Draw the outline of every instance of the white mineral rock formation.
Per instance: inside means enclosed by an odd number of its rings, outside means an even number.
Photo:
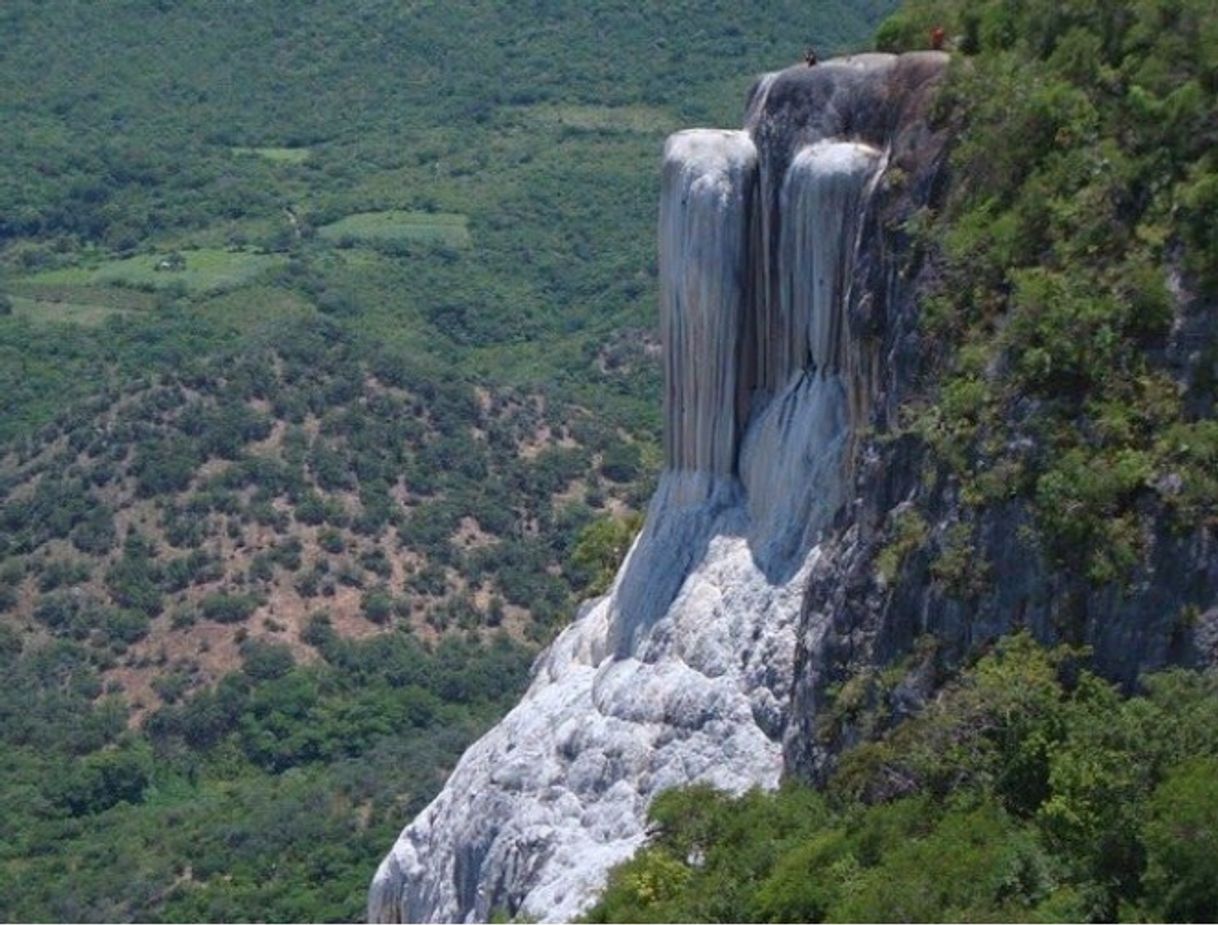
[[[730,476],[734,469],[738,434],[737,399],[745,384],[741,381],[739,355],[748,310],[750,217],[757,158],[752,139],[743,131],[692,130],[672,135],[665,146],[659,224],[661,283],[660,310],[666,381],[664,435],[668,467],[715,476]]]
[[[538,660],[532,684],[519,705],[465,754],[438,798],[406,828],[375,876],[368,902],[372,921],[477,921],[499,910],[543,921],[569,920],[588,906],[612,866],[630,856],[644,840],[645,812],[651,798],[667,788],[702,780],[730,791],[778,785],[802,591],[817,556],[816,535],[845,499],[844,452],[851,429],[843,361],[852,269],[868,198],[885,159],[881,151],[857,140],[805,137],[787,155],[776,211],[764,200],[755,137],[746,131],[695,130],[674,134],[665,147],[659,233],[667,464],[641,533],[607,596],[589,605]],[[770,74],[752,95],[750,129],[763,118],[757,111],[782,83]],[[872,70],[893,59],[868,58]]]

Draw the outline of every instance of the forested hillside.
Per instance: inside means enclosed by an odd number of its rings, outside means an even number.
[[[132,0],[103,4],[14,0],[0,6],[0,521],[0,802],[0,916],[8,920],[302,920],[359,918],[370,873],[398,826],[429,799],[467,742],[513,703],[537,646],[570,617],[578,599],[603,587],[635,528],[659,455],[654,233],[658,149],[669,130],[702,122],[737,121],[752,74],[795,61],[810,42],[826,53],[864,46],[889,3],[616,3],[176,2]]]
[[[1161,508],[1174,531],[1183,534],[1218,523],[1218,424],[1214,421],[1218,244],[1213,220],[1218,203],[1218,13],[1204,0],[990,4],[928,3],[911,2],[882,27],[877,43],[886,48],[917,46],[931,21],[952,25],[962,55],[940,109],[959,134],[952,192],[940,216],[925,216],[920,232],[944,276],[925,306],[924,332],[941,359],[934,405],[910,409],[907,427],[932,445],[935,464],[949,468],[966,502],[978,508],[1013,498],[1027,499],[1053,563],[1099,585],[1127,581],[1149,553],[1146,512]]]

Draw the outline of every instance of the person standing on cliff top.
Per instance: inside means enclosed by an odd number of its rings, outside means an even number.
[[[815,50],[812,46],[808,46],[805,51],[804,58],[805,62],[808,67],[814,67],[818,62],[817,55]]]

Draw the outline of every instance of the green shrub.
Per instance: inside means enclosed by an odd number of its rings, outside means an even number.
[[[393,612],[394,601],[392,595],[384,585],[367,589],[363,594],[361,600],[361,608],[365,617],[375,623],[382,624],[387,623]]]
[[[250,594],[236,594],[224,592],[213,592],[203,597],[200,602],[200,611],[203,617],[220,623],[235,623],[245,621],[261,604],[258,598]]]
[[[106,611],[102,627],[103,631],[108,639],[117,640],[125,644],[131,644],[143,638],[149,632],[150,620],[146,613],[132,610],[112,609]]]
[[[295,660],[289,647],[285,644],[273,643],[255,639],[250,639],[241,644],[241,653],[243,661],[242,671],[255,681],[265,681],[283,677],[294,667]]]
[[[577,535],[568,559],[568,572],[577,592],[587,596],[597,596],[606,592],[635,537],[642,527],[642,515],[632,514],[623,518],[605,517],[588,524]]]
[[[1150,916],[1166,921],[1213,921],[1218,914],[1218,878],[1214,874],[1213,860],[1218,849],[1218,762],[1212,757],[1193,759],[1175,769],[1156,789],[1150,802],[1148,817],[1143,830],[1147,860],[1144,882]]]
[[[886,584],[891,584],[896,578],[900,568],[907,557],[923,547],[928,535],[928,527],[922,515],[915,509],[911,507],[903,510],[893,517],[890,539],[877,555],[876,562],[877,575]]]
[[[615,442],[605,449],[600,469],[601,474],[613,481],[621,483],[631,482],[639,476],[641,465],[641,452],[635,444],[631,443]]]
[[[124,802],[133,804],[141,802],[150,783],[152,768],[152,755],[147,746],[140,744],[100,752],[89,756],[67,771],[52,787],[56,800],[77,816],[98,813]]]

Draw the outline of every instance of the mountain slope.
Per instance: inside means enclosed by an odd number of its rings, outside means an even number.
[[[751,68],[795,59],[809,40],[826,50],[860,44],[889,3],[772,4],[760,21],[731,4],[363,3],[36,3],[19,0],[0,9],[0,327],[0,654],[10,681],[0,702],[5,810],[0,852],[0,907],[7,919],[351,919],[361,914],[366,878],[402,817],[420,809],[469,740],[503,713],[524,684],[528,659],[621,557],[660,454],[653,247],[654,162],[665,133],[685,120],[736,110]]]
[[[815,776],[856,733],[848,724],[826,743],[811,731],[829,688],[910,652],[918,636],[930,633],[957,659],[997,634],[1028,628],[1039,638],[1090,646],[1097,671],[1131,686],[1141,671],[1171,664],[1206,666],[1216,657],[1218,484],[1214,479],[1217,252],[1195,226],[1216,169],[1211,141],[1218,126],[1216,62],[1204,38],[1218,26],[1209,4],[1146,3],[1003,6],[912,3],[880,31],[881,44],[919,43],[933,22],[947,23],[961,50],[938,109],[944,127],[956,135],[949,182],[935,208],[907,218],[908,247],[919,277],[916,300],[889,310],[887,384],[855,484],[856,507],[834,540],[809,590],[808,619],[828,621],[826,637],[808,652],[795,710],[807,720],[787,751],[790,767]]]

